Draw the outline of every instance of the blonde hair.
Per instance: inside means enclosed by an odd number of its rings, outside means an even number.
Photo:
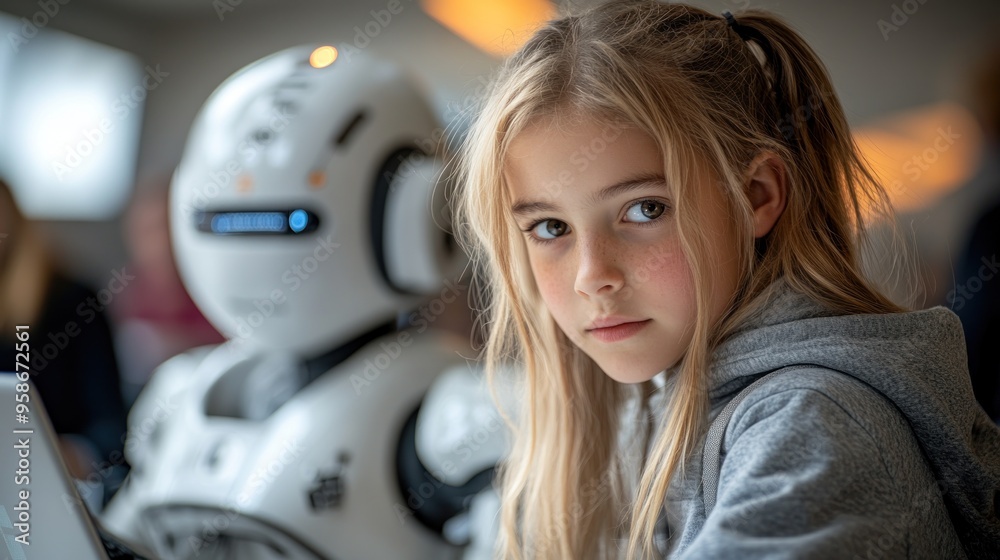
[[[627,538],[627,557],[655,557],[653,530],[668,486],[704,433],[708,402],[706,382],[711,350],[759,307],[766,288],[779,278],[837,313],[881,313],[901,311],[863,275],[860,258],[867,218],[879,214],[892,215],[886,195],[859,155],[826,70],[812,49],[781,18],[757,9],[735,15],[741,30],[737,34],[722,17],[690,6],[646,1],[606,3],[582,14],[551,21],[503,64],[463,142],[459,163],[456,234],[477,265],[485,345],[482,356],[489,380],[511,360],[523,370],[522,407],[517,417],[504,413],[513,435],[513,449],[498,470],[502,521],[497,551],[502,558],[604,558],[620,556],[619,542]],[[507,149],[518,134],[536,120],[574,111],[606,123],[628,123],[652,137],[662,152],[680,240],[692,272],[698,311],[689,348],[670,374],[672,385],[659,430],[633,493],[624,482],[630,467],[624,463],[617,438],[626,401],[637,394],[647,406],[651,382],[628,386],[613,381],[559,329],[540,298],[527,258],[524,240],[510,213],[511,197],[503,172]],[[694,184],[688,177],[699,163],[711,169],[734,215],[740,259],[738,289],[725,316],[713,325],[708,318],[712,261],[699,228]],[[784,213],[767,237],[753,239],[753,210],[744,189],[743,171],[762,150],[776,154],[786,164],[788,193]]]

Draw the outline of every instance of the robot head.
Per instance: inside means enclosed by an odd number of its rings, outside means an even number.
[[[429,105],[410,79],[394,65],[361,51],[339,59],[333,47],[302,46],[277,53],[245,67],[225,81],[210,97],[195,120],[181,163],[174,174],[171,192],[171,230],[179,272],[194,301],[216,327],[232,339],[247,341],[262,349],[284,349],[303,354],[320,352],[384,323],[441,288],[443,280],[459,275],[464,257],[451,243],[440,161],[428,153],[440,131]]]

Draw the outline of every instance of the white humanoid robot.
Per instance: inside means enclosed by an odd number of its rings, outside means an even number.
[[[466,341],[428,328],[444,304],[467,296],[455,287],[466,259],[449,242],[439,160],[419,150],[420,140],[435,137],[436,121],[422,94],[396,66],[358,51],[340,59],[332,46],[306,46],[275,53],[235,73],[213,93],[197,117],[171,187],[171,229],[178,266],[187,288],[206,317],[230,339],[225,344],[192,350],[162,363],[132,409],[125,444],[132,473],[101,516],[109,531],[147,545],[163,558],[316,559],[412,559],[488,558],[490,532],[497,506],[490,482],[494,468],[506,450],[508,434],[474,367]]]

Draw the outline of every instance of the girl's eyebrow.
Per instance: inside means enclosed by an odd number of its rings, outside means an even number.
[[[595,204],[609,199],[630,191],[646,188],[653,184],[665,184],[665,178],[662,174],[655,172],[646,172],[626,179],[602,189],[590,196],[589,204]],[[537,212],[554,212],[559,210],[558,205],[543,201],[517,200],[512,207],[513,216],[521,216]]]
[[[594,204],[608,200],[624,193],[648,187],[652,185],[665,185],[666,181],[663,174],[656,172],[644,172],[604,188],[590,196],[588,204]]]

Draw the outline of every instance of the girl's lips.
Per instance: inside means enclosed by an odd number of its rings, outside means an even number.
[[[636,334],[644,328],[651,320],[647,320],[623,323],[615,326],[588,330],[587,332],[599,340],[606,342],[614,342],[626,339]]]

